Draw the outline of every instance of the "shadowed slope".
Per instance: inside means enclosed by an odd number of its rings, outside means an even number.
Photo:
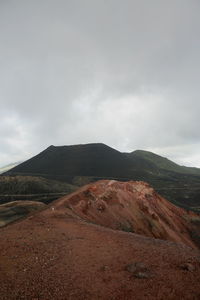
[[[34,157],[26,161],[9,171],[10,174],[15,173],[25,173],[40,174],[46,176],[50,176],[54,178],[60,178],[61,180],[67,178],[72,178],[75,176],[93,176],[97,177],[110,176],[128,176],[131,162],[125,155],[114,149],[104,144],[84,144],[86,145],[63,146],[51,146]]]
[[[77,187],[69,184],[53,180],[48,180],[44,178],[40,177],[30,176],[0,176],[0,195],[6,195],[10,194],[14,195],[14,194],[18,195],[46,193],[50,193],[55,192],[55,193],[64,192],[69,193],[74,191],[78,188]]]
[[[2,227],[8,224],[26,216],[28,214],[42,209],[46,207],[45,203],[30,201],[13,201],[15,202],[11,202],[4,204],[0,205],[0,227]]]
[[[64,194],[68,194],[76,190],[77,188],[76,186],[63,182],[61,182],[40,177],[30,176],[0,176],[0,204],[1,204],[18,200],[40,201],[46,203],[52,202],[54,200],[60,198]]]

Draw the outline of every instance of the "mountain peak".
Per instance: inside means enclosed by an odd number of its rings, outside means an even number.
[[[61,145],[57,146],[53,145],[51,145],[46,149],[61,148],[98,148],[96,147],[105,148],[109,148],[114,150],[116,149],[112,148],[109,146],[103,143],[82,143],[84,144],[79,144],[65,145]]]

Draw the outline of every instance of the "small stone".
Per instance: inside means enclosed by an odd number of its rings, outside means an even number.
[[[147,272],[138,272],[134,274],[135,277],[141,279],[146,279],[151,277],[151,274]]]
[[[133,273],[135,273],[137,271],[147,271],[147,268],[145,264],[141,262],[135,262],[137,263],[128,264],[125,268],[128,272]]]
[[[109,270],[109,267],[105,265],[106,266],[102,266],[101,269],[101,271],[105,271]]]
[[[181,269],[192,272],[193,271],[195,270],[195,266],[193,264],[189,263],[185,263],[180,266],[181,268]]]
[[[144,263],[140,262],[136,262],[131,264],[130,264],[125,267],[125,268],[128,272],[132,273],[134,277],[141,279],[145,279],[153,277],[152,276],[152,275],[150,271]]]

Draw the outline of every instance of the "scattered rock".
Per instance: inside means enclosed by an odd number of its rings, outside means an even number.
[[[148,272],[137,272],[133,275],[137,278],[142,279],[146,279],[152,277],[152,275]]]
[[[98,204],[97,209],[98,211],[103,212],[105,209],[106,208],[104,204],[103,203],[99,203],[101,204]]]
[[[106,266],[102,266],[100,270],[103,271],[108,271],[109,269],[109,267],[105,265]]]
[[[147,268],[145,264],[141,262],[136,262],[134,263],[128,264],[125,268],[128,272],[133,273],[135,273],[137,271],[147,271]]]
[[[195,266],[191,263],[182,263],[184,264],[180,265],[180,268],[187,271],[193,272],[195,270]]]
[[[141,262],[136,262],[134,263],[128,264],[125,268],[126,270],[134,275],[134,277],[141,279],[145,279],[153,277],[152,276],[152,274],[145,264]]]

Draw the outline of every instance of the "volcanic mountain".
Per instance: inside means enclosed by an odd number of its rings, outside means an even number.
[[[142,180],[151,184],[158,192],[169,200],[177,204],[186,208],[200,210],[200,169],[180,166],[165,158],[150,152],[139,150],[129,153],[122,153],[104,144],[87,144],[83,145],[63,146],[51,146],[39,154],[8,171],[5,175],[17,175],[28,176],[26,175],[45,177],[51,179],[68,182],[80,186],[101,179],[115,179],[124,181],[133,180]]]
[[[2,300],[23,299],[59,300],[70,299],[74,300],[119,299],[199,299],[200,293],[199,279],[200,273],[200,253],[195,242],[190,235],[192,228],[189,219],[199,217],[193,213],[189,213],[169,203],[161,197],[148,185],[142,182],[119,182],[111,180],[105,180],[83,187],[72,194],[57,200],[50,204],[47,208],[28,217],[22,221],[14,223],[0,230],[0,292]]]
[[[34,157],[26,161],[9,171],[9,174],[17,173],[39,175],[47,176],[64,180],[66,179],[71,180],[75,177],[79,176],[98,177],[129,177],[130,169],[133,164],[131,160],[124,154],[110,147],[103,144],[84,144],[86,145],[62,146],[51,146]]]

